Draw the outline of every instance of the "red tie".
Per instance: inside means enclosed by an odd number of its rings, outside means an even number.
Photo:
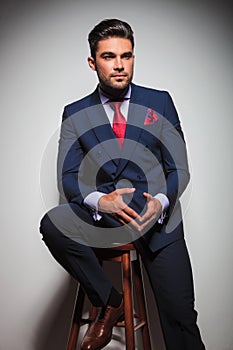
[[[117,138],[121,148],[122,148],[124,141],[125,132],[126,128],[126,122],[125,118],[122,114],[120,110],[120,109],[122,102],[123,101],[119,101],[115,102],[112,102],[112,103],[114,110],[113,127],[113,131],[115,134]]]

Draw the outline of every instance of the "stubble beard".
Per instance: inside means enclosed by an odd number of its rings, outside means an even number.
[[[120,82],[122,81],[111,82],[111,77],[109,80],[105,79],[101,79],[99,78],[100,85],[102,90],[108,94],[114,96],[118,96],[122,94],[126,91],[127,91],[130,84],[132,80],[132,76],[131,78],[127,77],[127,80]]]

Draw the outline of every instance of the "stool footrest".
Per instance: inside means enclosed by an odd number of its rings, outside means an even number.
[[[147,324],[146,323],[143,319],[142,321],[137,322],[134,326],[134,330],[136,331]],[[118,327],[125,327],[125,321],[120,321],[122,322],[117,322],[116,325]]]
[[[80,323],[81,326],[85,324],[89,324],[93,321],[95,320],[91,318],[81,318]]]
[[[94,318],[88,317],[86,318],[81,318],[80,321],[80,326],[87,324],[90,324],[93,320],[94,322]],[[145,325],[147,323],[144,321],[139,321],[141,320],[137,321],[134,327],[135,331],[136,330]],[[117,327],[125,327],[125,321],[118,321],[116,324]],[[139,319],[139,316],[135,314],[134,317],[135,318]]]

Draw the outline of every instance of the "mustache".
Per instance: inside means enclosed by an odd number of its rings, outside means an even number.
[[[109,76],[114,77],[121,75],[120,76],[128,77],[127,76],[129,75],[127,73],[123,73],[119,72],[120,73],[114,73]]]

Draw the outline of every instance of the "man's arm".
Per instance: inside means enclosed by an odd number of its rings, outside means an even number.
[[[186,148],[182,131],[176,109],[170,96],[166,91],[165,96],[166,100],[164,112],[162,133],[161,136],[161,145],[162,165],[164,170],[166,181],[166,190],[163,194],[167,197],[169,205],[166,205],[166,215],[170,216],[176,204],[187,185],[190,177],[189,173]],[[157,221],[161,214],[161,222],[163,221],[164,209],[159,197],[157,198],[148,193],[142,194],[147,198],[146,211],[143,216],[138,218],[140,225],[140,229],[143,230],[149,225]]]
[[[166,194],[169,201],[169,205],[168,216],[170,215],[177,202],[182,194],[186,188],[190,179],[189,166],[188,167],[187,153],[186,146],[183,133],[178,115],[176,109],[172,100],[171,96],[166,91],[166,99],[163,122],[163,127],[161,141],[161,149],[164,171],[166,179],[166,183],[167,189]]]
[[[67,117],[66,110],[64,110],[63,117],[63,121],[61,127],[58,152],[57,169],[57,175],[58,187],[60,194],[62,202],[76,202],[82,204],[84,199],[87,195],[95,190],[95,184],[84,183],[80,174],[80,168],[82,161],[84,157],[84,152],[74,128],[72,120],[72,116]]]

